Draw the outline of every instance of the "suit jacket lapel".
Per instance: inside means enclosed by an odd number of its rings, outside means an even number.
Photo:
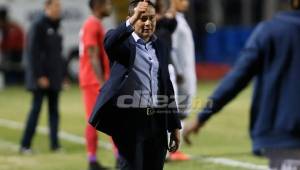
[[[133,37],[131,35],[128,40],[129,42],[130,55],[129,68],[130,69],[133,67],[136,55],[136,43]]]
[[[162,56],[163,56],[160,49],[159,48],[158,40],[157,40],[155,41],[154,41],[153,45],[156,52],[156,56],[159,62],[160,67],[161,65],[162,61],[163,63],[162,58],[163,60]]]
[[[164,62],[163,57],[164,57],[161,50],[160,45],[158,42],[158,40],[156,40],[153,45],[156,52],[156,54],[159,64],[159,74],[158,72],[159,77],[160,87],[158,88],[163,88],[164,87],[162,82],[164,82],[165,78],[166,77],[164,72],[162,71],[165,70],[161,67],[166,66],[166,63],[162,63]],[[162,90],[164,89],[160,89]]]

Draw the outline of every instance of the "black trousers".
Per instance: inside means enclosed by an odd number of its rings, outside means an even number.
[[[114,142],[118,149],[119,153],[120,166],[121,170],[162,170],[163,168],[166,155],[167,151],[167,133],[163,127],[161,120],[158,115],[147,116],[146,114],[141,111],[137,114],[127,113],[135,116],[135,121],[131,125],[135,124],[134,128],[128,128],[128,126],[124,126],[124,130],[119,133],[112,136]],[[126,118],[123,116],[123,122],[126,122]],[[132,116],[128,116],[133,120]]]
[[[59,91],[47,90],[37,90],[32,92],[33,97],[32,99],[32,103],[30,112],[29,112],[26,124],[21,142],[21,147],[28,148],[32,147],[31,146],[31,142],[36,130],[37,125],[40,113],[43,100],[43,99],[46,95],[48,99],[48,105],[49,119],[48,119],[50,134],[49,132],[50,141],[51,139],[50,148],[53,150],[59,148],[60,146],[58,138],[59,116],[58,106],[59,98]]]

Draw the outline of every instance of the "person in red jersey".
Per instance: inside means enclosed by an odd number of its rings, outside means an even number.
[[[92,14],[87,19],[84,23],[80,32],[80,55],[79,82],[82,93],[85,106],[86,120],[88,120],[95,104],[98,93],[100,88],[107,79],[108,79],[110,70],[109,69],[109,61],[106,53],[104,49],[103,42],[105,31],[101,21],[103,18],[110,15],[112,7],[110,0],[89,0],[89,4]],[[86,126],[85,135],[87,147],[89,166],[89,170],[100,170],[105,169],[97,159],[96,155],[97,151],[97,133],[94,127],[93,127],[87,123]]]

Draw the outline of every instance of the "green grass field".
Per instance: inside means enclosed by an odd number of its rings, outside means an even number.
[[[82,144],[62,139],[63,153],[50,153],[48,145],[48,136],[44,133],[37,133],[34,139],[33,144],[34,155],[19,155],[18,152],[19,143],[22,132],[22,125],[24,124],[30,104],[31,96],[23,87],[8,87],[4,90],[0,91],[0,170],[83,170],[87,169],[85,148]],[[190,147],[183,144],[181,150],[192,155],[194,159],[186,162],[166,163],[165,170],[236,170],[245,168],[221,164],[213,163],[207,158],[225,158],[241,162],[267,166],[267,160],[255,157],[251,155],[251,145],[248,133],[248,120],[249,116],[248,111],[250,102],[251,90],[249,87],[231,103],[208,123],[198,136],[193,136],[194,145]],[[80,92],[77,86],[73,85],[69,90],[62,91],[60,104],[61,116],[61,130],[70,134],[83,137],[84,131],[84,111]],[[99,157],[104,165],[113,167],[115,163],[112,151],[108,149],[101,148],[101,143],[100,141]],[[198,101],[204,100],[212,91],[216,83],[199,82]],[[47,106],[45,101],[39,123],[39,127],[47,127]],[[100,133],[100,140],[108,143],[108,137]],[[195,117],[195,112],[190,118]]]

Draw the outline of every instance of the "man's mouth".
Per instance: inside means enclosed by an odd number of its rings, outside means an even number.
[[[144,33],[148,33],[152,30],[148,29],[144,29],[143,31]]]

